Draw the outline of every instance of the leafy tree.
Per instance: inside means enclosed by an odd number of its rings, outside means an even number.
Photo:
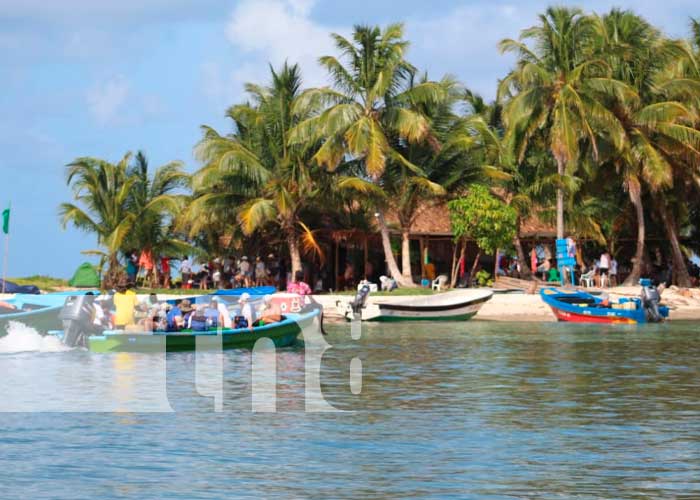
[[[547,146],[556,162],[559,186],[556,191],[556,208],[557,238],[564,238],[564,176],[575,171],[581,152],[580,141],[590,141],[592,153],[597,156],[597,140],[600,135],[608,136],[616,145],[620,140],[621,132],[618,121],[599,100],[594,90],[614,83],[608,76],[608,68],[602,61],[590,58],[590,50],[596,34],[594,21],[579,9],[560,7],[550,7],[539,18],[539,24],[522,31],[520,40],[505,39],[500,44],[501,52],[515,52],[518,57],[517,66],[499,85],[499,96],[507,99],[504,116],[507,127],[506,138],[513,142],[518,163],[523,160],[529,144],[540,132],[546,137]],[[532,42],[532,48],[527,45],[528,40]]]
[[[59,206],[59,214],[63,228],[71,224],[78,229],[96,235],[98,244],[103,250],[93,250],[85,252],[101,256],[103,263],[106,261],[108,268],[102,283],[105,288],[114,286],[121,277],[123,272],[119,264],[118,255],[135,221],[135,214],[129,210],[129,199],[131,190],[138,179],[128,176],[128,166],[132,155],[128,153],[118,162],[113,164],[101,159],[86,157],[78,158],[66,166],[66,182],[72,189],[74,198],[79,204],[63,203]]]
[[[285,64],[278,72],[271,68],[271,84],[267,87],[251,84],[245,85],[252,102],[233,106],[228,110],[227,115],[234,123],[234,133],[224,136],[208,126],[203,126],[203,137],[195,149],[196,157],[205,164],[194,176],[195,198],[190,207],[188,217],[192,223],[192,231],[196,233],[207,219],[207,213],[219,212],[219,219],[225,219],[227,214],[235,215],[245,236],[271,223],[277,225],[286,239],[290,254],[293,274],[301,268],[300,232],[307,247],[320,251],[311,231],[301,218],[302,211],[316,201],[319,188],[317,168],[312,165],[309,144],[289,144],[290,131],[301,121],[311,116],[318,103],[301,94],[301,74],[298,66]]]
[[[479,249],[474,261],[470,275],[473,276],[475,270],[482,252],[488,253],[494,253],[499,249],[506,248],[511,244],[516,233],[517,213],[515,209],[493,196],[484,185],[475,185],[470,188],[468,196],[458,198],[447,203],[450,214],[450,220],[455,242],[462,245],[462,259],[464,255],[464,250],[467,238],[474,239]],[[453,282],[456,270],[453,268]]]
[[[175,232],[175,220],[185,206],[186,198],[183,190],[189,187],[190,177],[184,170],[183,162],[173,161],[156,169],[151,177],[148,162],[144,153],[140,150],[134,158],[132,165],[128,168],[127,175],[135,181],[129,192],[128,207],[130,212],[135,215],[133,227],[124,243],[124,248],[150,251],[154,257],[164,256],[183,255],[194,251],[193,247]],[[154,267],[152,278],[153,285],[157,286],[158,280],[157,267]]]
[[[411,83],[415,70],[404,58],[409,43],[403,39],[403,28],[401,24],[392,24],[382,30],[378,27],[356,26],[350,40],[336,34],[332,35],[342,59],[331,56],[320,57],[320,62],[328,71],[333,80],[335,89],[326,88],[310,89],[303,94],[297,106],[305,106],[314,101],[328,106],[324,111],[303,121],[290,132],[289,145],[321,143],[313,158],[319,164],[333,171],[345,160],[355,161],[361,168],[361,175],[354,181],[347,180],[345,185],[373,195],[386,263],[391,276],[406,287],[413,284],[401,275],[392,252],[388,228],[385,219],[388,198],[381,193],[385,170],[388,162],[392,161],[417,175],[424,175],[421,169],[406,159],[395,147],[397,140],[412,144],[425,140],[430,132],[430,123],[426,116],[416,110],[417,104],[439,101],[444,91],[437,82],[424,82],[412,87]]]

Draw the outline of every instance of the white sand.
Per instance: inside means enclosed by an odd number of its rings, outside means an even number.
[[[490,321],[556,321],[548,306],[543,303],[538,294],[512,293],[497,293],[480,310],[475,319]],[[700,320],[700,289],[679,289],[675,287],[671,287],[662,292],[662,301],[671,308],[670,320]],[[344,318],[337,311],[336,304],[339,300],[345,302],[353,299],[351,295],[314,295],[313,298],[319,303],[323,305],[325,318],[329,320],[340,320]],[[639,296],[639,287],[618,287],[606,290],[613,300],[623,296]],[[162,300],[179,298],[184,296],[159,294],[158,298]],[[0,294],[0,300],[12,298],[13,294]],[[370,296],[369,301],[376,300],[386,300],[386,297],[374,297]],[[193,295],[199,295],[198,290],[193,290]]]

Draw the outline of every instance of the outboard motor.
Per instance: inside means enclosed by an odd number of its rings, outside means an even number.
[[[663,316],[662,316],[659,308],[661,300],[660,294],[657,289],[652,283],[650,279],[640,279],[640,285],[642,286],[641,295],[641,303],[648,322],[652,322],[657,323],[663,321]]]
[[[358,291],[354,299],[350,304],[352,311],[355,315],[361,314],[361,311],[365,306],[370,293],[370,287],[367,285],[363,285]]]
[[[86,346],[87,342],[87,337],[94,332],[94,326],[93,322],[95,314],[94,301],[95,297],[91,295],[82,295],[80,296],[72,296],[67,299],[63,308],[59,314],[59,319],[62,320],[64,333],[63,336],[63,343],[70,347]]]

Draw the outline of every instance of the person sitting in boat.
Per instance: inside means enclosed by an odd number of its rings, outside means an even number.
[[[183,327],[188,326],[190,316],[194,313],[194,308],[191,303],[190,299],[183,299],[179,305],[179,309],[181,310],[183,319]]]
[[[177,301],[175,305],[168,311],[166,316],[167,326],[167,331],[178,331],[182,329],[184,325],[184,320],[183,313],[180,307],[183,301]]]
[[[260,326],[277,322],[282,321],[283,317],[279,304],[273,301],[272,295],[265,295],[263,298],[263,304],[260,311],[260,319],[256,324]]]
[[[294,280],[287,284],[287,292],[297,294],[302,296],[311,295],[312,291],[308,284],[303,281],[303,274],[301,271],[297,271],[294,276]]]
[[[226,304],[220,300],[216,298],[212,298],[212,307],[214,307],[218,310],[219,314],[219,324],[224,328],[232,328],[232,323],[231,316]]]
[[[117,291],[113,298],[115,310],[114,322],[117,329],[122,329],[129,325],[133,325],[135,322],[134,314],[138,299],[136,293],[132,290],[127,288],[126,283],[120,282],[117,287]]]
[[[252,329],[256,319],[255,311],[250,301],[250,294],[246,292],[240,295],[239,303],[241,307],[240,315],[235,318],[235,329],[247,328]]]
[[[208,320],[206,314],[206,308],[207,308],[205,304],[198,304],[191,315],[189,320],[188,327],[193,331],[204,331],[208,330]]]

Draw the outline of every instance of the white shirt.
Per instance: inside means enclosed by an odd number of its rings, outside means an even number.
[[[217,307],[219,312],[223,317],[223,325],[221,325],[225,328],[231,328],[232,326],[232,322],[231,318],[230,313],[227,307],[224,303],[219,302]]]
[[[610,267],[610,274],[613,275],[617,275],[618,267],[618,262],[614,259],[612,259]]]
[[[180,269],[181,273],[191,273],[192,269],[192,265],[189,259],[186,259],[181,262]]]
[[[611,268],[610,267],[610,256],[607,254],[603,254],[600,258],[600,268],[607,269]]]
[[[252,322],[252,323],[247,326],[251,327],[254,325],[252,325],[256,320],[256,313],[255,309],[251,306],[250,302],[246,302],[241,309],[241,313],[240,315],[246,318],[250,317]]]
[[[249,272],[250,270],[250,264],[247,260],[243,260],[240,264],[240,272],[244,274]]]

